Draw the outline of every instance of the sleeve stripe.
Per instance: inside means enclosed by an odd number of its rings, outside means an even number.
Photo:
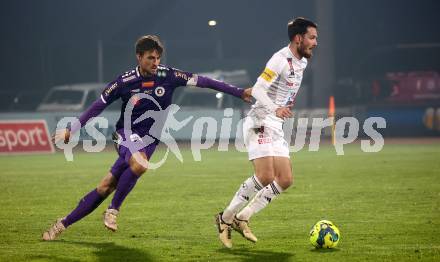
[[[107,103],[103,97],[102,93],[100,97],[102,101],[102,102],[106,104]]]

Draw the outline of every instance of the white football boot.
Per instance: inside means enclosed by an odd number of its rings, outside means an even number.
[[[215,223],[218,230],[220,240],[225,247],[230,248],[232,247],[231,233],[232,229],[231,228],[231,224],[228,224],[223,221],[222,217],[222,213],[220,213],[215,216]]]
[[[114,209],[108,209],[104,212],[103,216],[104,224],[106,228],[112,231],[116,231],[118,229],[116,219],[117,221],[117,216],[119,212],[118,210]]]
[[[54,240],[66,229],[62,223],[61,222],[62,218],[60,218],[46,231],[42,234],[42,239],[45,241],[50,241]]]
[[[249,226],[249,222],[248,221],[239,219],[235,216],[232,224],[232,228],[236,231],[240,233],[243,237],[252,242],[257,242],[257,238],[252,232]]]

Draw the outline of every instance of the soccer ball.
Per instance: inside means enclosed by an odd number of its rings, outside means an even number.
[[[340,233],[338,228],[331,222],[327,220],[321,220],[316,223],[312,228],[310,232],[310,238],[311,244],[317,248],[332,248],[336,247],[339,241],[340,237]]]

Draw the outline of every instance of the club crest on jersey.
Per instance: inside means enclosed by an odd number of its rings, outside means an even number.
[[[160,86],[156,88],[155,91],[155,95],[159,97],[162,97],[165,93],[165,89],[162,87]]]
[[[154,86],[154,81],[149,81],[147,82],[142,82],[142,87],[145,88],[150,88]]]
[[[287,58],[288,64],[289,64],[289,68],[290,72],[288,77],[290,78],[294,76],[295,74],[295,73],[292,62],[292,58]]]

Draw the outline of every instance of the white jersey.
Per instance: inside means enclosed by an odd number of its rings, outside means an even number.
[[[307,59],[302,57],[301,61],[294,56],[288,46],[275,53],[268,62],[263,72],[259,77],[254,87],[263,87],[266,92],[268,97],[277,108],[293,104],[300,87],[303,76],[303,72],[307,65]],[[272,119],[276,118],[273,108],[269,108],[260,101],[257,100],[248,114],[254,121],[258,125],[262,125],[268,117]]]

